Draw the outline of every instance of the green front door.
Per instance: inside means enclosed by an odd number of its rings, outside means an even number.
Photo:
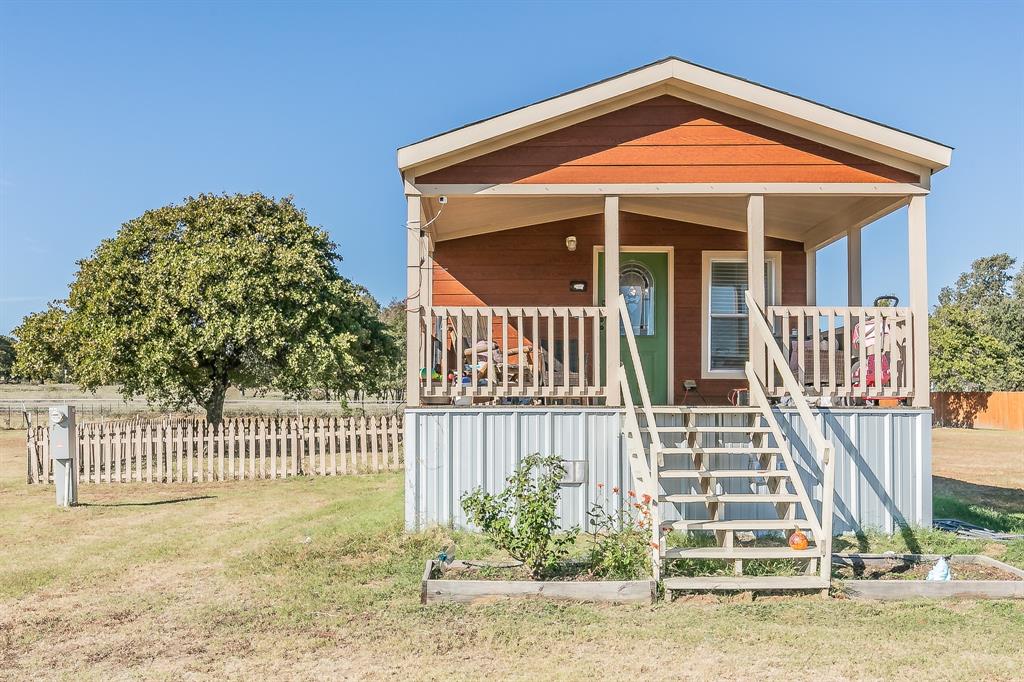
[[[620,292],[625,296],[630,315],[630,322],[637,344],[638,352],[652,404],[668,404],[668,361],[670,330],[668,324],[668,254],[663,252],[620,252]],[[623,337],[620,346],[622,362],[626,368],[631,390],[635,400],[639,400],[637,390],[636,373],[633,369],[627,342]],[[598,280],[599,304],[604,306],[604,252],[598,253]],[[620,333],[624,333],[624,327],[620,327]]]

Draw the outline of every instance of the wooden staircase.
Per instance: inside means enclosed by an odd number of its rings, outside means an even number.
[[[811,501],[794,460],[789,443],[766,396],[765,387],[752,361],[746,364],[752,405],[732,407],[652,406],[630,326],[623,325],[635,373],[640,401],[637,405],[625,377],[625,368],[620,366],[620,383],[626,409],[623,431],[635,486],[652,497],[652,560],[656,578],[660,578],[668,562],[683,560],[714,561],[732,570],[732,576],[666,577],[662,582],[667,593],[688,591],[827,590],[830,582],[832,495],[825,494],[820,517]],[[782,384],[797,391],[793,398],[822,467],[824,489],[831,494],[834,469],[831,446],[823,437],[763,317],[764,330],[752,320],[752,332],[767,340],[763,365],[782,374]],[[791,576],[755,576],[744,572],[750,561],[793,560],[803,573]],[[808,535],[809,547],[799,550],[791,549],[785,539],[798,528]],[[715,544],[671,546],[676,539],[711,541]],[[629,316],[620,300],[622,316]],[[758,310],[749,300],[750,311]]]

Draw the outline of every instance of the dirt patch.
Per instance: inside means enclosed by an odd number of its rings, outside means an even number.
[[[498,565],[488,565],[483,562],[478,563],[474,562],[466,563],[458,562],[444,569],[440,579],[453,580],[535,581],[526,565],[510,565],[511,562]],[[544,577],[540,582],[571,582],[598,581],[608,579],[595,576],[587,564],[570,562],[562,565],[554,572]],[[610,579],[617,580],[643,579],[643,577]]]
[[[841,566],[832,572],[835,578],[845,580],[924,580],[935,562],[911,562],[894,559],[881,562],[873,562],[865,567]],[[978,563],[958,563],[950,565],[952,580],[993,580],[1022,581],[1021,577],[996,567]]]

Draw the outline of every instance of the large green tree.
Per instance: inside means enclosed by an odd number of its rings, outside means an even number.
[[[72,363],[71,358],[74,344],[69,331],[68,323],[69,313],[63,301],[50,302],[46,310],[26,316],[20,325],[13,330],[14,342],[14,361],[11,371],[13,376],[32,381],[63,381],[74,378],[69,371]]]
[[[930,358],[932,383],[936,389],[950,391],[989,390],[1024,390],[1024,267],[1013,275],[1014,258],[1003,253],[973,261],[971,270],[962,274],[952,286],[944,287],[939,293],[939,301],[930,318]]]
[[[78,381],[88,389],[106,383],[118,384],[125,396],[143,395],[155,402],[172,407],[201,404],[211,421],[220,421],[228,386],[259,392],[274,388],[294,397],[304,397],[317,388],[342,398],[349,390],[376,391],[380,386],[386,369],[396,354],[394,341],[379,318],[379,306],[365,290],[338,274],[336,247],[323,230],[310,225],[305,214],[288,198],[277,200],[258,194],[242,195],[203,195],[148,212],[123,224],[115,237],[102,242],[89,259],[83,260],[70,292],[69,334],[76,339],[75,370]]]

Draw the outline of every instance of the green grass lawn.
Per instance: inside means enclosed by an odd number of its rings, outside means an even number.
[[[27,487],[20,477],[11,448],[20,447],[20,436],[0,440],[8,456],[0,491],[0,679],[365,678],[454,679],[566,679],[641,676],[676,679],[884,679],[911,675],[917,679],[1009,680],[1021,678],[1024,603],[1006,601],[877,603],[809,596],[756,598],[701,596],[648,606],[603,606],[527,601],[421,607],[418,600],[422,563],[453,537],[443,529],[409,536],[402,531],[402,474],[203,485],[82,485],[80,508],[56,510],[52,488]],[[1021,547],[959,541],[931,531],[888,537],[872,535],[840,541],[870,549],[918,547],[922,550],[983,552],[1022,562]],[[456,536],[460,557],[488,551],[477,538]],[[1015,509],[991,508],[1008,528],[1018,527],[1024,500]]]

